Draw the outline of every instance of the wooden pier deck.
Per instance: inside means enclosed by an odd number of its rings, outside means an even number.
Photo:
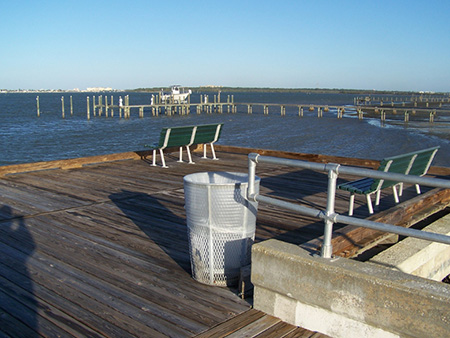
[[[26,172],[20,173],[20,166],[10,166],[11,174],[0,177],[0,337],[83,337],[225,337],[326,337],[320,334],[295,327],[251,308],[251,298],[241,299],[236,289],[209,286],[198,283],[191,278],[184,206],[183,175],[202,171],[247,171],[247,155],[230,146],[227,153],[218,148],[219,161],[204,160],[194,152],[195,165],[180,163],[169,157],[169,169],[149,166],[149,161],[116,155],[110,158],[121,161],[86,164],[87,160],[52,162],[55,167],[76,167],[75,162],[85,164],[79,168],[50,170],[51,164],[24,165]],[[318,207],[326,206],[326,177],[321,173],[278,166],[259,165],[257,175],[262,178],[261,193],[293,200]],[[322,222],[269,206],[259,205],[256,241],[275,238],[318,249],[323,231]],[[429,190],[423,195],[435,196],[433,204],[446,208],[449,197]],[[381,214],[393,206],[392,196],[386,190],[382,195]],[[348,195],[338,194],[336,212],[347,211]],[[356,201],[355,214],[364,217],[368,215],[362,198]],[[413,189],[406,188],[404,199],[411,198]],[[352,241],[353,248],[358,246],[357,241]],[[315,157],[311,160],[327,160]],[[370,165],[370,161],[361,164]]]

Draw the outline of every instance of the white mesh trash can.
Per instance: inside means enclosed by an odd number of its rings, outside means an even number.
[[[254,240],[257,209],[257,202],[251,202],[246,199],[248,183],[248,174],[227,172],[202,172],[188,175],[184,177],[185,206],[186,210],[190,255],[193,278],[199,282],[212,285],[229,286],[238,283],[241,267],[250,264],[251,247]],[[256,176],[255,187],[255,192],[258,193],[260,179]]]

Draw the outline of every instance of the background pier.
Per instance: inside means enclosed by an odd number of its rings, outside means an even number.
[[[240,113],[269,115],[274,114],[282,116],[295,114],[302,118],[305,114],[311,114],[320,118],[327,114],[338,118],[349,117],[357,117],[361,120],[365,117],[377,118],[384,122],[388,119],[401,120],[408,122],[412,119],[424,121],[435,122],[436,117],[440,115],[450,115],[450,97],[444,96],[433,97],[413,96],[354,96],[352,105],[336,105],[300,103],[235,102],[234,95],[227,95],[225,100],[221,99],[220,91],[217,95],[211,95],[201,94],[198,102],[191,102],[190,95],[185,103],[181,103],[170,100],[162,102],[161,95],[149,94],[148,104],[136,103],[131,102],[129,94],[116,96],[104,94],[86,97],[86,116],[88,120],[94,117],[107,117],[131,118],[132,114],[142,118],[148,114],[155,117],[161,115],[172,116],[177,115],[225,113],[232,114]],[[71,95],[68,99],[61,96],[61,118],[66,118],[66,112],[70,110],[70,115],[74,115],[73,100]],[[42,105],[37,95],[36,100],[36,109],[38,118],[42,113]]]

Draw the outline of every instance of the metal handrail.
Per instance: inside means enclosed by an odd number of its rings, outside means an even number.
[[[323,219],[325,224],[323,244],[321,251],[321,256],[325,258],[331,258],[332,254],[332,249],[331,240],[333,228],[333,224],[338,222],[397,234],[446,244],[450,244],[450,236],[439,234],[382,223],[367,220],[338,214],[334,210],[337,178],[339,174],[346,174],[407,183],[417,184],[434,187],[446,188],[450,189],[450,180],[439,179],[385,172],[369,169],[346,166],[333,163],[319,163],[259,155],[255,153],[249,153],[248,158],[249,178],[247,196],[249,200],[267,203],[310,216]],[[282,165],[325,172],[328,172],[328,181],[327,204],[326,210],[321,210],[269,197],[258,195],[255,190],[256,163],[265,163]]]

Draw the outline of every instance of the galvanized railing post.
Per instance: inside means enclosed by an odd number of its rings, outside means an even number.
[[[330,163],[326,165],[326,169],[328,169],[328,186],[327,201],[326,216],[324,220],[325,227],[324,230],[324,236],[323,243],[321,251],[321,256],[324,258],[331,258],[332,254],[332,246],[331,241],[334,222],[335,210],[335,203],[336,185],[337,181],[339,164]]]
[[[256,166],[257,159],[260,155],[258,154],[252,153],[248,155],[248,182],[247,195],[247,199],[254,201],[256,201],[254,196],[255,192],[255,186]]]

